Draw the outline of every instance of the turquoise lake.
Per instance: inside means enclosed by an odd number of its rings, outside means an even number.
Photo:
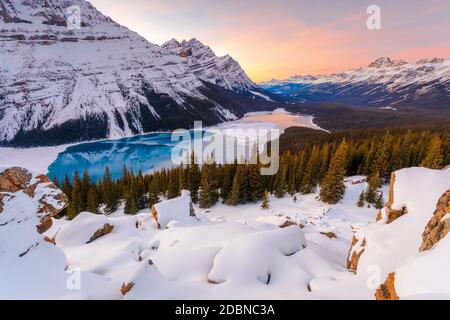
[[[108,166],[110,170],[112,178],[116,179],[120,177],[121,172],[124,166],[132,170],[136,173],[141,169],[144,173],[161,166],[171,160],[171,154],[178,141],[171,141],[171,133],[152,133],[150,134],[115,140],[105,140],[80,144],[68,147],[64,152],[60,153],[55,161],[48,167],[48,176],[51,178],[57,177],[59,181],[62,181],[67,173],[71,179],[76,169],[81,176],[84,170],[88,171],[93,182],[97,181],[98,177],[103,177],[106,166]],[[190,136],[194,137],[192,131]]]

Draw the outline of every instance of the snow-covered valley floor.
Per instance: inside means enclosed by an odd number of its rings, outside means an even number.
[[[197,219],[191,218],[169,223],[168,228],[157,229],[157,224],[147,209],[134,216],[125,216],[122,209],[108,216],[95,215],[83,213],[71,222],[63,220],[55,220],[52,228],[45,234],[50,238],[55,238],[57,247],[62,249],[68,260],[68,264],[86,273],[101,275],[102,281],[97,280],[94,292],[87,290],[91,298],[122,299],[121,287],[129,285],[131,289],[123,298],[128,299],[373,299],[374,288],[366,286],[367,277],[356,276],[346,269],[346,261],[354,230],[375,221],[377,210],[373,208],[357,208],[356,202],[366,183],[352,184],[361,177],[348,179],[345,199],[337,205],[329,206],[317,200],[315,195],[298,195],[296,204],[289,196],[283,199],[271,198],[270,208],[265,210],[260,207],[260,203],[232,207],[219,204],[207,211],[195,208]],[[91,243],[86,243],[95,231],[107,223],[114,226],[113,231]],[[278,227],[286,222],[288,216],[299,224],[285,228]],[[81,290],[92,287],[88,278],[82,277]]]

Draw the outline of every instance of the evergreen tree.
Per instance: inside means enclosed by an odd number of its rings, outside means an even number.
[[[193,152],[191,155],[191,163],[188,170],[187,179],[188,190],[190,191],[192,200],[195,203],[197,203],[199,199],[199,191],[201,179],[201,173],[199,169],[199,167],[197,163],[195,154]]]
[[[91,185],[89,189],[89,191],[87,201],[87,209],[89,212],[97,214],[99,206],[98,193],[97,187],[95,185]]]
[[[215,164],[204,163],[202,167],[201,174],[201,185],[199,195],[199,204],[200,208],[210,208],[216,204],[218,200],[219,195],[218,194],[218,188],[216,180]]]
[[[262,180],[261,178],[259,166],[255,164],[250,164],[246,166],[246,175],[248,183],[247,199],[245,199],[249,202],[256,202],[261,199],[263,195],[262,190]]]
[[[159,185],[158,178],[154,176],[150,183],[149,187],[148,198],[148,205],[150,208],[155,204],[159,202]]]
[[[375,208],[378,209],[382,209],[384,205],[383,196],[383,192],[378,192],[378,194],[375,201]]]
[[[110,167],[106,166],[103,181],[103,197],[104,203],[106,206],[106,211],[109,213],[114,211],[117,209],[118,203],[117,193],[116,192],[114,183],[111,181],[111,177],[110,173],[109,168]]]
[[[359,197],[357,204],[358,207],[364,207],[365,203],[365,193],[366,192],[362,191]]]
[[[85,169],[83,173],[83,176],[81,181],[80,190],[81,209],[82,211],[86,211],[88,207],[88,195],[90,188],[90,179],[88,171]]]
[[[425,158],[422,162],[421,165],[428,168],[433,169],[441,169],[442,167],[443,162],[444,158],[443,146],[442,141],[439,136],[436,135],[431,141],[429,148]]]
[[[373,204],[375,203],[378,193],[378,191],[382,184],[380,177],[377,171],[369,177],[368,182],[368,186],[367,190],[365,194],[365,199],[368,203]]]
[[[68,174],[66,174],[64,179],[63,182],[62,189],[63,193],[67,196],[69,201],[71,200],[71,192],[72,186],[71,186]]]
[[[186,174],[185,176],[186,172],[183,165],[182,163],[179,169],[179,175],[178,188],[180,193],[178,194],[180,195],[182,190],[183,190],[187,189]]]
[[[70,220],[74,219],[82,210],[81,209],[81,184],[78,173],[76,170],[74,173],[73,182],[71,190],[71,199],[67,214],[69,219]]]
[[[274,182],[273,191],[274,189],[274,195],[278,198],[282,198],[286,195],[287,189],[287,174],[288,168],[287,159],[284,157],[282,157],[280,162],[280,168],[277,174],[276,175]]]
[[[269,202],[270,204],[269,198],[269,194],[267,190],[266,190],[263,195],[262,203],[261,208],[264,209],[268,209],[269,207]]]
[[[330,204],[334,204],[343,198],[345,191],[344,178],[346,173],[347,161],[347,157],[348,147],[347,143],[344,139],[339,146],[336,152],[330,161],[330,165],[327,173],[323,180],[321,186],[320,195],[320,199],[325,202]]]
[[[227,205],[232,205],[232,206],[240,204],[245,203],[247,199],[246,190],[247,186],[245,174],[245,167],[242,165],[238,165],[237,168],[233,181],[232,188],[228,198],[226,202]]]
[[[220,186],[220,197],[222,198],[222,202],[225,203],[228,197],[232,187],[233,182],[233,178],[232,165],[230,164],[226,164],[223,166],[222,173],[222,178]]]
[[[320,167],[320,158],[318,146],[314,146],[312,151],[308,162],[306,166],[305,172],[303,177],[301,193],[305,194],[314,193],[316,189],[318,177],[318,170]]]
[[[170,199],[174,198],[179,196],[180,191],[179,188],[179,175],[176,169],[172,169],[170,172],[169,177],[167,191],[167,198]]]

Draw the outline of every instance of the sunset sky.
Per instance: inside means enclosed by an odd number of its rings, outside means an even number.
[[[297,74],[316,74],[342,71],[351,68],[366,65],[378,57],[385,56],[413,61],[426,57],[450,58],[450,0],[339,0],[229,0],[225,1],[205,0],[90,0],[98,9],[118,22],[139,33],[153,43],[161,44],[172,38],[180,40],[195,37],[212,48],[219,55],[230,54],[238,61],[254,81],[269,80],[273,78],[284,78]],[[381,7],[382,30],[369,31],[366,26],[367,8],[371,3]]]

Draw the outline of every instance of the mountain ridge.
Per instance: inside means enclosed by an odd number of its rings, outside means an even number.
[[[302,102],[328,102],[333,101],[352,104],[382,107],[389,107],[416,106],[425,107],[433,105],[446,106],[450,103],[450,59],[434,58],[421,59],[415,63],[409,63],[403,60],[396,60],[386,57],[382,57],[372,62],[366,67],[357,68],[344,72],[320,75],[293,76],[284,80],[273,80],[261,83],[262,87],[271,92]]]
[[[0,144],[21,146],[57,144],[107,138],[116,138],[154,131],[191,127],[194,120],[201,120],[208,125],[239,118],[249,111],[274,109],[277,105],[255,95],[251,91],[265,92],[249,79],[238,63],[229,56],[217,57],[210,48],[197,41],[194,48],[201,56],[184,57],[176,52],[149,42],[138,34],[120,25],[101,13],[88,2],[81,0],[27,0],[20,2],[0,0],[0,21],[4,22],[1,27],[0,50],[1,65],[0,72]],[[81,29],[72,31],[67,28],[65,7],[77,5],[81,13]]]

